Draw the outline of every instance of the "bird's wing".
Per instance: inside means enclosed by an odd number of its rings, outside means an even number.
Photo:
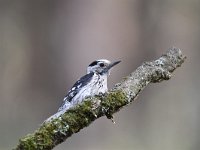
[[[68,102],[68,103],[72,101],[72,100],[81,89],[83,87],[89,83],[87,82],[90,82],[94,74],[95,73],[91,73],[87,74],[82,77],[77,81],[76,82],[73,86],[69,91],[67,95],[64,97],[63,102],[63,103],[59,109],[60,110],[62,110],[65,104]]]

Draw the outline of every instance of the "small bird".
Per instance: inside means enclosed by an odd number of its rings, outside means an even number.
[[[100,59],[92,62],[87,68],[87,74],[80,78],[73,86],[69,91],[67,95],[64,97],[63,102],[63,103],[60,108],[59,108],[57,113],[48,118],[45,122],[48,121],[53,120],[51,119],[57,118],[62,114],[66,112],[69,109],[81,103],[86,97],[102,94],[108,91],[107,84],[107,78],[109,74],[110,76],[110,69],[114,66],[121,62],[122,61],[118,61],[112,62],[108,60],[104,59]]]

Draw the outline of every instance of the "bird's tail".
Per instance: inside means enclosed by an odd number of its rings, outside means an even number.
[[[47,122],[51,121],[53,119],[59,118],[61,115],[65,113],[68,109],[72,107],[72,105],[68,102],[69,103],[65,102],[58,110],[58,112],[51,116],[47,119],[44,121],[44,123]]]
[[[58,111],[58,112],[48,118],[44,121],[44,123],[47,122],[51,121],[53,119],[59,118],[59,116],[63,114],[65,111]]]

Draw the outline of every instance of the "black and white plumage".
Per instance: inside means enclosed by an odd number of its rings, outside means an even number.
[[[108,60],[104,59],[100,59],[100,60],[93,61],[87,68],[87,74],[82,77],[77,81],[76,82],[65,97],[64,98],[63,103],[60,108],[59,108],[57,113],[47,119],[46,121],[50,121],[51,119],[59,117],[61,114],[65,113],[68,109],[73,107],[80,103],[87,97],[96,95],[107,92],[108,88],[107,87],[107,78],[110,73],[110,69],[114,66],[120,62],[121,61],[117,61],[112,63]]]

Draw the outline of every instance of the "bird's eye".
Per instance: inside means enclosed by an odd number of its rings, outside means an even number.
[[[99,67],[104,67],[106,65],[103,63],[98,64],[101,66]]]

